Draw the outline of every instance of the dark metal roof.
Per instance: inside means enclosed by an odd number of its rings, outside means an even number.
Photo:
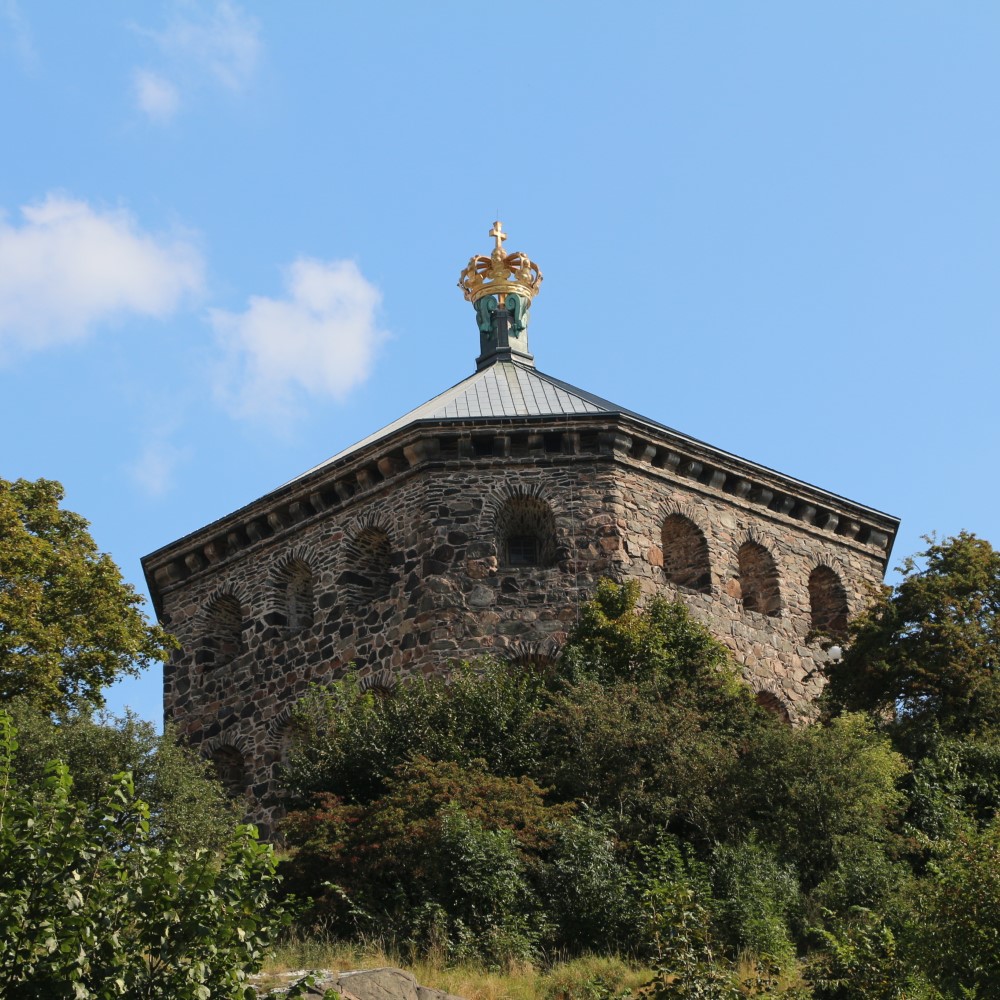
[[[471,419],[491,419],[532,416],[561,416],[592,413],[627,413],[651,423],[648,419],[592,394],[546,375],[529,366],[510,361],[499,361],[470,376],[449,389],[365,438],[350,446],[296,478],[300,479],[379,440],[409,425],[426,420]]]

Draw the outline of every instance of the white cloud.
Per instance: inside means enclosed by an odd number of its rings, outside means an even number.
[[[287,299],[251,297],[245,313],[212,310],[211,320],[227,352],[227,363],[216,384],[220,397],[232,414],[243,417],[291,416],[296,410],[296,398],[300,391],[340,399],[369,375],[377,348],[386,335],[377,325],[376,313],[382,296],[363,276],[354,261],[321,261],[299,258],[286,273]]]
[[[164,440],[154,439],[145,444],[139,456],[129,469],[132,478],[144,493],[153,498],[162,496],[173,487],[177,466],[189,457],[189,450],[179,448]]]
[[[175,64],[206,73],[229,90],[240,91],[249,83],[256,69],[261,50],[258,21],[229,0],[219,0],[215,4],[199,5],[184,1],[175,5],[176,13],[164,30],[145,32]]]
[[[141,230],[129,213],[121,210],[101,211],[65,195],[49,194],[41,203],[21,207],[22,225],[14,225],[0,215],[0,355],[42,348],[83,338],[96,324],[131,314],[161,318],[172,312],[186,295],[201,290],[203,266],[199,251],[186,239],[156,237]]]
[[[138,107],[153,120],[162,123],[171,119],[179,109],[180,95],[176,86],[164,77],[147,70],[137,70],[134,75],[135,96]]]
[[[245,90],[255,74],[262,50],[259,22],[231,0],[217,0],[213,3],[197,3],[192,0],[175,0],[171,17],[163,30],[136,29],[157,46],[166,65],[161,73],[139,68],[134,74],[136,104],[150,119],[162,124],[170,119],[179,109],[183,92],[187,104],[190,92],[199,90],[207,80],[235,93]]]
[[[0,17],[6,23],[7,31],[0,31],[0,37],[6,36],[11,47],[16,53],[24,67],[28,69],[35,69],[37,65],[37,56],[30,28],[19,7],[15,0],[0,0]]]

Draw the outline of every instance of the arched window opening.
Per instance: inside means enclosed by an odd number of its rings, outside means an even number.
[[[791,724],[791,719],[790,714],[786,706],[778,696],[771,692],[767,691],[761,691],[756,694],[755,699],[761,707],[787,724]]]
[[[740,589],[744,609],[771,616],[779,615],[781,606],[779,582],[777,568],[773,558],[768,550],[758,543],[748,542],[740,547],[738,554],[739,577]]]
[[[279,579],[279,586],[284,602],[284,608],[288,632],[294,634],[312,626],[314,622],[314,592],[313,575],[309,566],[302,559],[294,559],[281,572]]]
[[[367,604],[389,596],[394,579],[392,571],[392,545],[388,534],[383,528],[369,527],[362,530],[346,547],[346,556],[349,567],[340,575],[340,582],[354,603]]]
[[[847,595],[838,575],[827,566],[817,566],[810,575],[808,586],[810,600],[811,620],[811,630],[831,636],[840,635],[847,631],[848,609]]]
[[[664,521],[661,534],[664,573],[667,579],[676,585],[702,593],[709,593],[711,589],[711,574],[708,545],[703,533],[690,519],[679,514],[671,514]]]
[[[511,566],[530,566],[537,565],[539,561],[539,539],[532,535],[515,535],[507,538],[507,564]]]
[[[249,781],[244,755],[237,748],[230,746],[222,746],[212,751],[209,756],[217,777],[229,795],[235,798],[241,797],[245,795]]]
[[[502,565],[509,567],[545,567],[553,565],[556,560],[556,527],[554,514],[548,504],[538,498],[521,496],[511,498],[504,504],[497,518],[497,552]]]
[[[203,655],[202,660],[206,666],[220,666],[229,663],[243,652],[243,614],[239,601],[231,595],[223,595],[213,599],[206,612],[206,630],[202,646]]]

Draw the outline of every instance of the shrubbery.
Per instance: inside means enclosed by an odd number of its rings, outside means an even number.
[[[256,997],[246,979],[260,965],[273,932],[287,920],[287,913],[274,903],[277,881],[272,849],[257,842],[254,829],[237,825],[236,809],[196,755],[133,717],[112,721],[92,714],[103,705],[102,687],[168,655],[176,643],[158,626],[150,625],[140,610],[143,601],[107,554],[100,553],[82,517],[60,508],[62,489],[55,481],[0,481],[0,1000],[168,1000]]]
[[[1000,729],[990,710],[997,696],[996,641],[1000,562],[986,544],[965,535],[928,549],[926,565],[908,561],[903,580],[853,626],[854,645],[833,678],[821,723],[792,729],[757,705],[723,648],[680,607],[655,598],[639,608],[637,586],[602,583],[557,664],[532,671],[484,661],[446,678],[414,681],[381,702],[345,681],[314,695],[298,711],[298,742],[287,773],[295,804],[285,829],[292,855],[283,865],[291,884],[302,889],[327,883],[309,917],[341,933],[374,932],[495,965],[544,954],[615,950],[659,963],[652,997],[808,996],[838,998],[987,996],[997,977],[997,815]],[[913,659],[934,663],[937,681]],[[960,595],[937,613],[933,601]]]
[[[155,841],[151,833],[148,804],[136,796],[131,774],[111,776],[96,801],[77,800],[67,765],[52,761],[41,781],[22,787],[15,775],[17,740],[8,715],[0,711],[0,996],[12,1000],[199,1000],[256,997],[246,982],[249,974],[260,968],[274,929],[288,918],[273,902],[278,879],[271,847],[258,843],[253,828],[239,827],[221,853],[204,849],[191,851],[180,845]]]
[[[551,956],[614,951],[655,964],[648,999],[777,996],[848,1000],[935,1000],[998,996],[1000,957],[1000,553],[966,533],[905,562],[900,586],[883,590],[854,624],[843,661],[832,668],[818,724],[792,729],[758,706],[721,645],[681,607],[656,598],[639,607],[637,584],[602,583],[556,665],[538,670],[486,662],[403,686],[383,700],[347,681],[316,692],[299,707],[289,767],[283,892],[313,897],[298,929],[320,924],[335,935],[377,935],[417,951],[498,966]],[[10,714],[0,711],[0,998],[197,1000],[250,997],[245,979],[288,914],[274,900],[279,883],[274,857],[235,816],[200,760],[134,720],[94,720],[104,683],[167,655],[172,641],[139,614],[140,599],[93,543],[81,518],[58,508],[58,483],[0,482],[0,700],[15,717],[31,749],[18,749]],[[590,978],[578,988],[590,1000],[611,1000],[612,987]]]

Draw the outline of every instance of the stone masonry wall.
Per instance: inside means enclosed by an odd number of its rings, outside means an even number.
[[[820,636],[813,637],[809,576],[818,567],[829,567],[837,576],[845,592],[848,615],[854,615],[863,608],[870,587],[881,582],[883,569],[868,547],[827,535],[774,513],[765,514],[748,502],[729,496],[713,496],[710,490],[695,492],[686,484],[670,483],[637,469],[620,474],[620,500],[613,505],[622,543],[617,576],[639,579],[644,592],[683,601],[720,641],[728,645],[753,690],[774,696],[766,702],[780,706],[791,721],[809,718],[823,683],[821,669],[828,658]],[[701,529],[707,543],[711,578],[711,591],[703,594],[671,582],[663,572],[663,553],[660,535],[663,522],[671,514],[680,514]],[[775,559],[780,591],[780,608],[775,616],[745,609],[739,595],[738,549],[747,542],[761,544]]]
[[[855,531],[838,535],[829,516],[822,528],[786,503],[766,507],[743,488],[727,489],[716,475],[702,482],[666,464],[657,467],[631,439],[604,436],[605,448],[568,446],[517,454],[431,452],[435,460],[415,462],[295,528],[263,537],[212,562],[188,557],[193,573],[160,589],[161,620],[181,640],[182,650],[164,670],[164,711],[189,741],[215,760],[232,792],[251,794],[253,816],[267,827],[270,810],[260,803],[275,793],[291,705],[314,683],[331,681],[353,669],[365,685],[389,688],[405,677],[442,671],[452,662],[492,652],[512,659],[554,655],[601,576],[638,579],[644,592],[682,600],[733,652],[753,690],[790,720],[808,717],[826,654],[813,633],[810,576],[819,566],[842,592],[851,614],[861,606],[868,586],[882,580],[885,539]],[[751,582],[746,553],[756,553],[775,569],[775,605],[769,614],[747,609]],[[677,574],[676,561],[707,560],[706,574]],[[670,533],[665,554],[663,527],[668,518],[689,535],[683,545]]]
[[[224,573],[210,574],[165,595],[163,619],[181,642],[182,650],[165,669],[165,712],[190,742],[217,759],[237,750],[247,762],[247,781],[256,799],[273,792],[290,707],[313,683],[335,680],[351,669],[366,684],[389,687],[406,676],[441,671],[454,659],[470,659],[489,652],[511,655],[557,649],[596,579],[615,571],[611,554],[619,547],[618,530],[603,498],[613,491],[612,467],[585,463],[562,467],[424,472],[367,499],[352,510],[304,528],[290,547],[281,541],[266,544],[227,565]],[[520,495],[540,498],[553,511],[556,534],[552,566],[501,568],[495,528],[500,512]],[[374,526],[388,537],[391,551],[387,591],[381,596],[357,595],[352,541]],[[226,663],[206,655],[204,637],[212,632],[209,610],[220,596],[234,597],[242,610],[242,650]],[[312,626],[290,632],[279,586],[284,568],[292,559],[312,569],[315,610]]]

